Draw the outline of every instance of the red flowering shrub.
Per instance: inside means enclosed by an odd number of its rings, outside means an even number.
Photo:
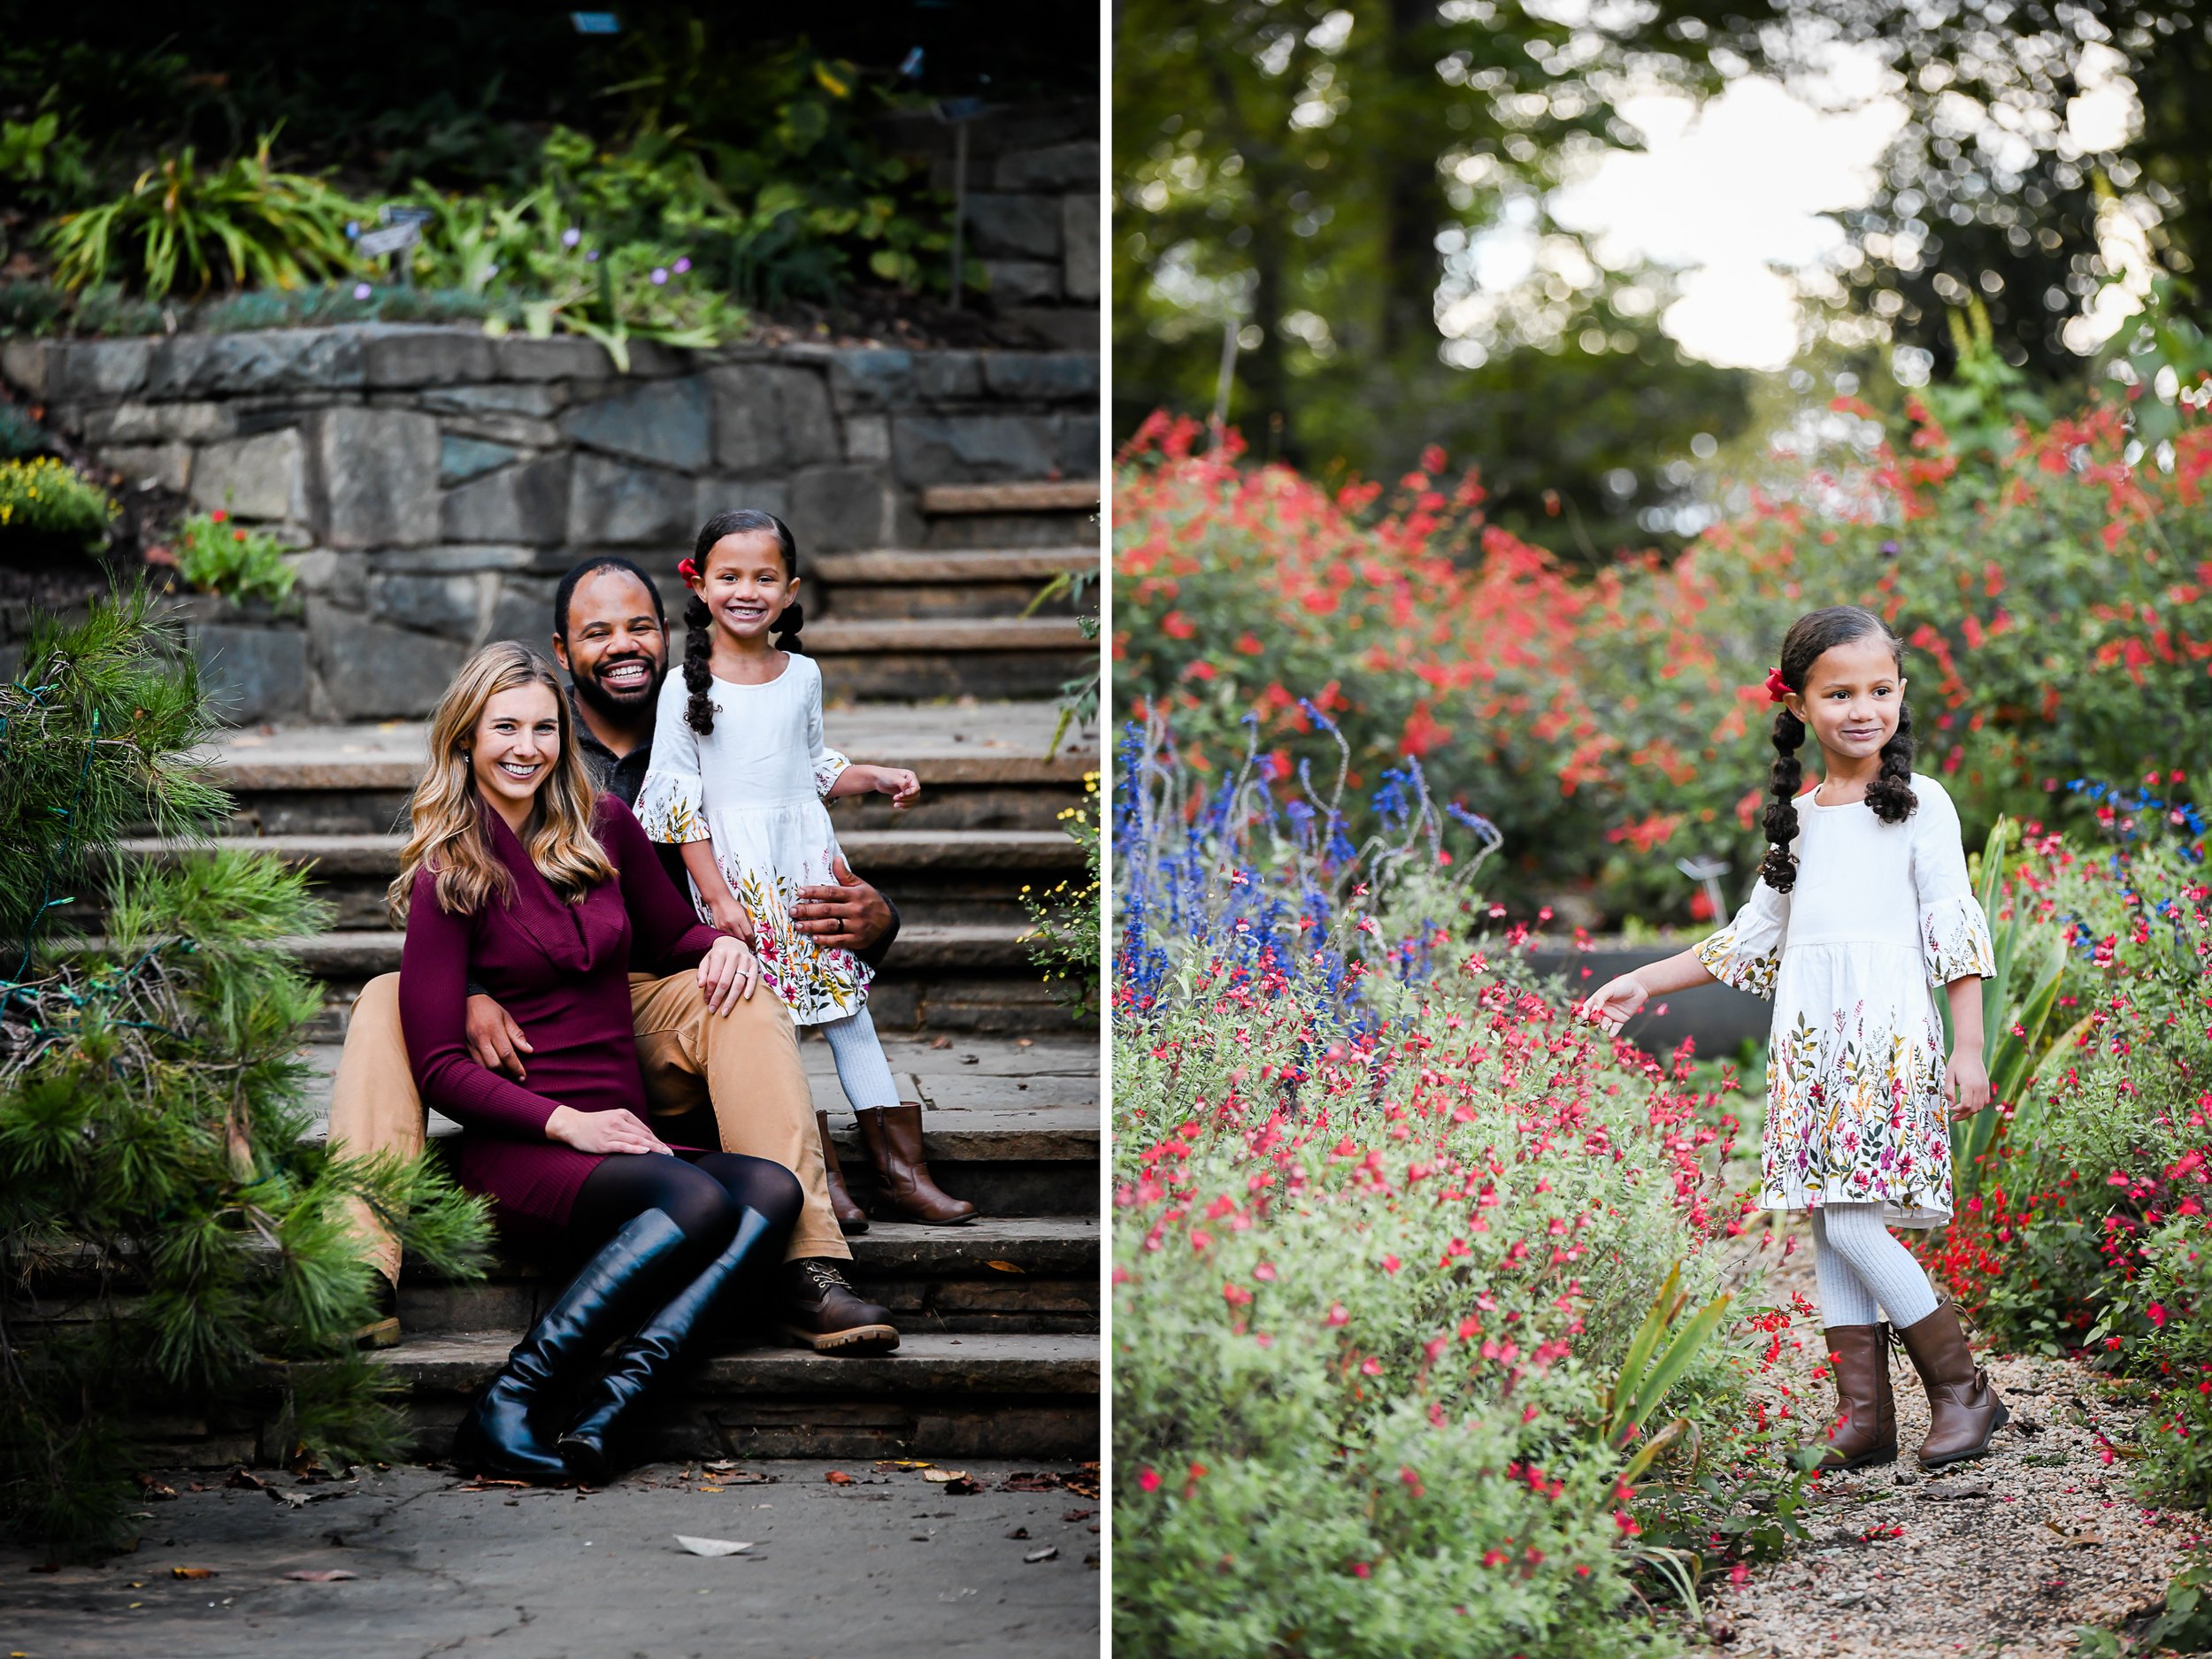
[[[1725,856],[1742,880],[1756,863],[1756,803],[1771,755],[1764,680],[1788,622],[1810,607],[1847,601],[1878,609],[1905,639],[1922,769],[1944,776],[1977,836],[2001,811],[2051,818],[2055,785],[2076,777],[2139,777],[2157,755],[2200,752],[2212,739],[2212,419],[2185,403],[2175,436],[2150,458],[2138,453],[2123,406],[2100,400],[2069,419],[2014,426],[2003,453],[1959,449],[1925,406],[1863,477],[1807,476],[1796,500],[1756,499],[1747,514],[1712,527],[1673,564],[1637,556],[1583,580],[1481,518],[1479,486],[1410,474],[1386,510],[1373,485],[1330,492],[1280,466],[1256,469],[1191,449],[1195,427],[1156,418],[1125,451],[1116,481],[1117,673],[1137,697],[1171,710],[1187,744],[1210,755],[1256,706],[1265,747],[1310,753],[1311,721],[1288,687],[1306,687],[1355,741],[1359,768],[1377,770],[1411,751],[1505,831],[1507,895],[1525,898],[1563,882],[1604,884],[1608,904],[1684,917],[1693,892],[1670,868],[1678,856]]]
[[[1770,1372],[1792,1316],[1716,1298],[1745,1200],[1723,1194],[1719,1174],[1739,1126],[1714,1093],[1580,1025],[1543,998],[1509,954],[1496,964],[1465,942],[1467,854],[1450,853],[1415,775],[1386,781],[1376,815],[1395,832],[1371,855],[1339,838],[1334,812],[1276,814],[1259,791],[1213,789],[1186,812],[1165,764],[1133,741],[1119,767],[1114,1115],[1117,1641],[1132,1651],[1164,1655],[1617,1655],[1655,1650],[1629,1582],[1663,1562],[1679,1573],[1777,1541],[1792,1525],[1798,1477],[1783,1456],[1818,1430]],[[1634,1345],[1661,1293],[1665,1362]]]

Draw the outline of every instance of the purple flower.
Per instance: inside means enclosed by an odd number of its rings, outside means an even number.
[[[581,238],[580,228],[572,227],[564,231],[561,239],[563,246],[572,249],[578,245]]]
[[[1881,544],[1880,550],[1883,555],[1892,557],[1896,556],[1900,550],[1898,543],[1894,541],[1886,541]]]
[[[674,264],[672,269],[679,275],[688,272],[692,263],[687,257],[680,257]]]
[[[357,285],[352,291],[353,296],[357,301],[367,301],[372,297],[373,290],[371,285],[365,281]]]
[[[599,257],[598,250],[587,250],[586,257],[587,262],[595,262]]]
[[[650,274],[650,281],[657,286],[666,284],[670,273],[666,267],[655,267]]]

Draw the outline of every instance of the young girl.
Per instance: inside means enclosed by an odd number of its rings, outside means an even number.
[[[795,648],[803,623],[794,538],[782,521],[764,511],[737,511],[710,518],[679,571],[690,590],[682,680],[671,676],[661,690],[649,770],[638,801],[637,818],[654,840],[680,845],[702,916],[755,943],[766,978],[800,1024],[820,1025],[878,1172],[880,1201],[902,1217],[934,1223],[966,1222],[975,1208],[937,1189],[922,1159],[919,1108],[903,1108],[865,1003],[872,971],[846,949],[818,948],[789,915],[798,887],[833,883],[839,851],[824,800],[871,793],[889,795],[895,809],[910,808],[920,792],[916,773],[902,768],[850,764],[824,749],[821,674],[813,660]]]
[[[1986,921],[1970,886],[1956,810],[1936,779],[1916,773],[1900,641],[1870,611],[1842,605],[1804,615],[1789,630],[1766,688],[1778,703],[1765,861],[1753,895],[1731,924],[1688,951],[1610,980],[1580,1010],[1614,1033],[1652,998],[1719,979],[1775,1000],[1760,1203],[1769,1210],[1809,1210],[1819,1290],[1841,1411],[1820,1468],[1846,1469],[1895,1461],[1896,1436],[1878,1302],[1897,1330],[1930,1397],[1931,1431],[1918,1455],[1927,1468],[1982,1455],[2009,1413],[1970,1356],[1955,1307],[1939,1302],[1921,1268],[1885,1224],[1923,1228],[1947,1221],[1952,1209],[1947,1117],[1966,1117],[1988,1104],[1979,980],[1994,967]],[[1804,795],[1798,752],[1810,728],[1824,776]],[[1947,1066],[1933,988],[1948,997],[1955,1046]]]

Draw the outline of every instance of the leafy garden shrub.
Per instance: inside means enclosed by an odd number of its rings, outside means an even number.
[[[254,154],[202,169],[189,146],[141,173],[127,192],[109,201],[60,216],[47,233],[58,282],[72,290],[113,280],[127,283],[157,301],[181,284],[195,298],[219,282],[233,288],[291,288],[347,270],[356,262],[345,232],[359,208],[322,179],[272,168],[269,155],[273,134],[263,134]]]
[[[1921,1247],[1932,1272],[2006,1344],[2048,1352],[2078,1351],[2155,1397],[2146,1445],[2107,1447],[2107,1459],[2143,1457],[2150,1490],[2201,1506],[2212,1502],[2212,888],[2205,879],[2203,815],[2162,792],[2185,780],[2168,771],[2153,791],[2084,785],[2096,838],[2032,833],[2004,869],[2000,915],[2019,919],[2064,952],[2047,1045],[2016,1096],[2001,1103],[1996,1131],[1972,1175],[1958,1220]]]
[[[1102,905],[1101,826],[1091,815],[1099,786],[1099,773],[1085,773],[1085,791],[1093,800],[1082,806],[1067,808],[1059,816],[1063,827],[1084,854],[1080,876],[1062,879],[1040,893],[1025,883],[1020,896],[1034,926],[1025,939],[1032,960],[1042,972],[1047,985],[1079,1020],[1094,1018],[1099,1008]]]
[[[64,546],[89,549],[104,542],[119,510],[106,492],[55,458],[0,462],[0,548]]]
[[[1687,1596],[1707,1563],[1742,1559],[1798,1532],[1797,1442],[1813,1437],[1786,1393],[1767,1378],[1792,1314],[1743,1305],[1755,1291],[1723,1259],[1743,1209],[1718,1187],[1737,1123],[1686,1076],[1596,1035],[1545,1001],[1509,952],[1494,962],[1465,941],[1470,883],[1497,833],[1471,814],[1449,834],[1416,768],[1392,772],[1370,804],[1377,835],[1355,844],[1336,794],[1311,791],[1279,808],[1249,764],[1214,781],[1194,774],[1155,728],[1124,748],[1116,811],[1115,1138],[1116,1638],[1136,1651],[1199,1655],[1606,1655],[1663,1650],[1670,1639],[1635,1611],[1638,1588]]]
[[[180,523],[170,552],[180,578],[192,589],[217,595],[240,603],[260,598],[280,609],[289,603],[298,573],[286,557],[283,544],[272,534],[232,524],[226,511],[219,510],[188,516]]]
[[[1998,814],[2078,820],[2058,784],[2075,776],[2131,777],[2212,742],[2212,417],[2187,398],[2160,411],[2171,435],[2147,455],[2125,402],[2096,398],[2074,415],[2036,421],[1989,403],[2008,394],[1992,382],[1909,405],[1909,425],[1861,476],[1806,475],[1788,499],[1758,496],[1747,514],[1712,527],[1674,563],[1631,557],[1586,582],[1481,518],[1479,483],[1440,481],[1444,457],[1432,452],[1387,505],[1371,484],[1327,490],[1280,467],[1243,468],[1229,452],[1194,453],[1195,425],[1156,419],[1128,449],[1117,474],[1118,664],[1132,688],[1173,715],[1203,764],[1236,751],[1233,726],[1255,703],[1284,789],[1296,758],[1327,748],[1285,685],[1304,683],[1354,742],[1356,771],[1371,776],[1410,753],[1478,801],[1507,833],[1507,891],[1525,899],[1557,885],[1596,885],[1609,907],[1681,915],[1693,895],[1669,866],[1676,856],[1720,855],[1745,879],[1756,864],[1756,810],[1770,753],[1763,680],[1787,622],[1817,604],[1860,602],[1880,611],[1906,639],[1921,766],[1945,777],[1970,826],[1985,831]]]

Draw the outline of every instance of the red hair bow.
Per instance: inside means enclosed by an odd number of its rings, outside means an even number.
[[[700,575],[695,559],[690,557],[685,557],[677,566],[678,574],[687,581],[695,581]]]
[[[1792,689],[1784,680],[1781,672],[1778,667],[1770,671],[1764,685],[1770,702],[1782,703]]]

